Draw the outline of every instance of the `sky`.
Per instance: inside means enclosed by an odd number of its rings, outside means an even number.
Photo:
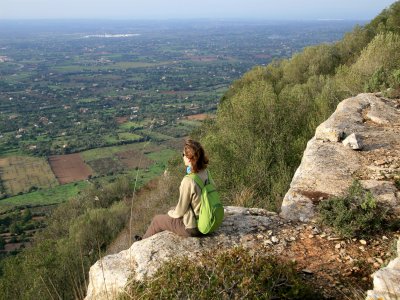
[[[361,20],[370,20],[395,1],[391,0],[268,0],[0,0],[0,20],[9,19],[133,19],[188,19],[199,18],[222,19],[256,19],[279,20],[305,20],[328,19]]]

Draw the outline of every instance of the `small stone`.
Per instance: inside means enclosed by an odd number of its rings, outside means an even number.
[[[307,236],[310,238],[313,238],[314,236],[315,235],[311,234]]]
[[[270,239],[266,239],[264,242],[264,245],[273,245],[272,241]]]
[[[325,238],[327,235],[327,234],[323,232],[323,233],[319,235],[321,238]]]
[[[271,239],[272,242],[274,243],[278,243],[279,241],[279,240],[276,236],[272,236]]]
[[[303,269],[302,272],[309,275],[312,275],[313,273],[311,270],[307,269]]]
[[[375,165],[379,166],[384,164],[387,162],[384,160],[377,160],[373,162],[375,163]]]
[[[258,239],[262,239],[264,236],[262,234],[258,234],[257,237]]]
[[[341,248],[341,244],[339,243],[335,245],[335,249],[340,249]]]
[[[382,236],[383,241],[384,240],[388,240],[388,237],[386,236]]]
[[[359,241],[362,245],[366,245],[368,243],[364,240],[359,240]]]
[[[365,247],[364,246],[360,246],[359,248],[361,251],[365,251]]]
[[[376,268],[379,268],[380,266],[380,264],[376,262],[372,265]]]
[[[350,135],[342,142],[344,146],[349,147],[354,150],[362,150],[363,146],[362,140],[360,135],[354,133]]]
[[[368,257],[367,262],[372,264],[373,263],[375,262],[373,258],[369,258]]]
[[[376,258],[376,261],[381,265],[382,265],[384,261],[380,258]]]
[[[289,240],[292,241],[296,241],[296,238],[294,237],[290,237]]]

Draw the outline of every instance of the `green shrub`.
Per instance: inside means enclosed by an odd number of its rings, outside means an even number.
[[[320,221],[324,224],[332,227],[337,233],[343,237],[348,238],[356,236],[359,237],[364,237],[374,233],[382,229],[386,218],[386,210],[378,206],[371,192],[363,189],[359,181],[355,180],[349,188],[345,196],[341,197],[334,197],[322,202],[318,205],[318,211],[320,215]]]
[[[177,261],[167,263],[159,269],[155,275],[150,279],[140,282],[133,281],[129,288],[127,295],[123,295],[121,299],[322,299],[316,294],[304,282],[296,272],[293,264],[289,264],[272,257],[267,256],[257,251],[250,253],[241,247],[216,254],[214,252],[206,254],[195,262],[183,257]]]

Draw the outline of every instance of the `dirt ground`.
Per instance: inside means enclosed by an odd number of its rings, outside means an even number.
[[[76,153],[74,154],[49,156],[49,162],[52,170],[60,184],[64,184],[76,181],[88,179],[87,178],[94,173],[89,166],[85,164],[80,154]]]
[[[205,120],[210,118],[210,116],[206,114],[196,114],[194,115],[190,115],[186,117],[189,120],[201,120],[199,121]]]
[[[122,124],[127,122],[128,121],[128,117],[116,117],[116,120],[117,124]]]

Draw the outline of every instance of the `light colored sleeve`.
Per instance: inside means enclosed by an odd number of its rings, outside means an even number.
[[[182,181],[179,189],[180,191],[179,199],[175,209],[168,211],[168,215],[173,218],[179,218],[183,217],[190,207],[193,195],[196,193],[195,188],[195,184],[192,179],[188,177],[184,177]]]

